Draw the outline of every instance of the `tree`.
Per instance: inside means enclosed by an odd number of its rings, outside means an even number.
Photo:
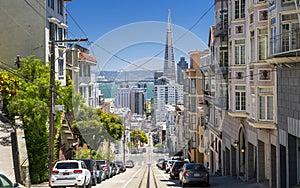
[[[142,143],[146,143],[146,144],[148,143],[148,139],[146,133],[143,131],[137,130],[139,129],[133,129],[135,130],[131,130],[130,135],[131,140],[133,141],[135,145],[138,144],[139,140]]]
[[[15,116],[20,116],[23,124],[25,134],[30,166],[30,174],[32,183],[37,183],[48,180],[48,158],[49,136],[48,129],[49,109],[50,87],[50,67],[38,59],[33,56],[29,56],[29,57],[21,59],[21,66],[16,70],[10,70],[0,75],[5,78],[10,77],[5,81],[10,83],[11,87],[5,87],[6,82],[1,82],[1,93],[4,93],[4,96],[7,101],[5,108],[10,119],[13,121]],[[61,87],[59,82],[57,80],[55,83],[56,104],[64,105],[68,109],[73,108],[69,105],[65,105],[66,102],[71,94],[72,85],[65,87]],[[55,131],[58,130],[58,126],[60,126],[61,113],[57,112],[55,124]],[[57,157],[57,148],[54,149],[55,155]]]

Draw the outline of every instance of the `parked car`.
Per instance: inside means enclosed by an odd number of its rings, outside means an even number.
[[[199,183],[209,186],[209,172],[205,166],[199,163],[185,163],[180,171],[179,176],[179,180],[181,185],[184,186],[187,184],[197,184]]]
[[[125,164],[125,167],[128,168],[133,168],[134,166],[134,162],[131,160],[127,160]]]
[[[97,171],[96,169],[97,183],[101,183],[105,178],[104,175],[104,171],[102,166],[101,165],[97,165],[97,164],[96,162]]]
[[[0,173],[0,187],[8,187],[13,188],[11,187],[19,188],[19,184],[17,183],[13,183],[8,177],[3,174]]]
[[[117,166],[114,162],[110,162],[110,164],[112,171],[111,169],[112,173],[112,177],[113,176],[117,175],[118,171],[118,167]]]
[[[108,178],[112,177],[110,162],[109,162],[106,160],[96,160],[96,163],[101,166],[102,166],[103,170],[104,170],[105,178],[106,179],[110,179]]]
[[[91,174],[86,165],[84,161],[78,160],[64,160],[62,161],[58,161],[54,166],[51,175],[50,186],[52,187],[61,186],[65,186],[69,187],[73,186],[75,187],[80,186],[85,187],[83,186],[91,187]]]
[[[180,170],[186,162],[187,163],[189,162],[187,161],[177,160],[179,161],[175,161],[172,166],[170,170],[170,178],[172,179],[179,178],[179,174]]]
[[[126,171],[126,167],[122,161],[115,161],[115,163],[119,166],[120,170],[120,172],[125,172]]]
[[[84,161],[87,167],[91,174],[92,185],[95,186],[97,183],[97,175],[96,173],[97,169],[96,162],[92,159],[78,159]]]
[[[174,162],[178,160],[168,160],[166,164],[166,165],[165,169],[166,173],[170,173],[169,172]]]

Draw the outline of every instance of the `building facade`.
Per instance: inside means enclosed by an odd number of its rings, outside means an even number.
[[[181,85],[183,85],[183,71],[187,69],[188,69],[188,64],[185,59],[185,57],[181,57],[179,62],[177,64],[177,83]]]
[[[277,172],[277,179],[275,179],[278,187],[286,187],[299,186],[300,178],[299,142],[300,138],[299,129],[300,110],[299,105],[299,96],[300,92],[298,84],[299,84],[299,65],[300,59],[298,55],[300,47],[300,38],[299,25],[300,21],[299,6],[299,0],[270,0],[268,10],[268,47],[269,57],[267,60],[269,63],[274,64],[273,72],[277,73],[275,78],[277,82],[274,92],[278,91],[275,99],[277,103],[277,119],[276,119],[278,127],[277,132],[277,145],[275,159],[272,165],[276,164]],[[274,151],[275,147],[272,142],[272,148]]]
[[[0,19],[1,24],[0,28],[1,32],[0,39],[0,50],[1,60],[10,68],[17,68],[18,64],[15,64],[17,56],[24,58],[28,56],[33,55],[45,62],[49,62],[51,57],[50,50],[51,45],[50,41],[50,37],[53,33],[55,40],[65,40],[67,31],[66,19],[64,9],[66,0],[56,0],[21,2],[17,0],[12,0],[10,1],[2,1],[1,4]],[[63,87],[66,83],[66,64],[65,51],[66,47],[65,43],[55,43],[55,76],[57,81],[58,79]]]

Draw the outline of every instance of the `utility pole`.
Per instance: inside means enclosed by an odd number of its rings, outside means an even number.
[[[52,167],[53,169],[54,153],[54,113],[55,103],[54,99],[55,87],[54,88],[55,80],[55,30],[54,23],[50,22],[51,30],[50,34],[51,34],[50,38],[51,42],[51,52],[50,71],[50,103],[49,108],[50,112],[49,121],[49,160],[48,165],[49,169],[49,184],[50,186]]]
[[[79,42],[88,41],[88,38],[84,38],[68,40],[55,40],[55,24],[52,22],[50,22],[51,30],[50,34],[51,46],[50,51],[51,55],[50,68],[50,103],[49,108],[50,112],[49,121],[49,157],[48,168],[49,176],[49,185],[51,180],[51,175],[53,167],[54,157],[54,123],[55,103],[55,96],[54,98],[55,90],[55,60],[56,62],[55,53],[55,43],[59,42],[64,43]]]

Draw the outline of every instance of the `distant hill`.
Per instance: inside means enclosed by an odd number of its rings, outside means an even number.
[[[137,82],[143,80],[153,80],[155,71],[141,70],[137,71],[100,71],[97,76],[97,81],[101,82],[102,81],[112,82],[117,81],[131,81],[129,82],[135,81]]]

